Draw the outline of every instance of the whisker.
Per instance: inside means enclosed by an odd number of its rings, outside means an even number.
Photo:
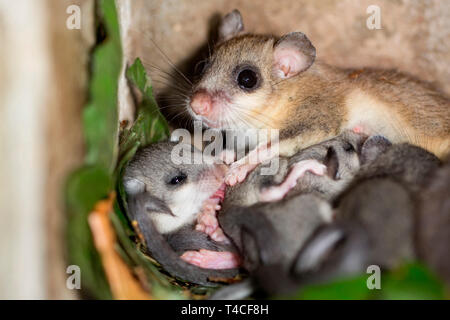
[[[178,103],[174,104],[171,104],[165,105],[161,107],[160,108],[159,106],[160,110],[170,109],[168,108],[173,108],[182,107],[182,104]]]
[[[258,115],[264,118],[269,121],[272,121],[273,123],[274,119],[272,117],[265,114],[258,110],[252,109],[254,110],[249,110],[238,105],[234,105],[234,107],[238,108],[240,110],[246,111],[250,114],[256,113],[256,115]]]
[[[150,69],[153,67],[150,67],[149,73],[151,77],[153,76],[157,76],[167,80],[168,81],[174,81],[178,83],[182,86],[186,88],[186,89],[190,89],[191,88],[190,85],[186,84],[182,78],[175,74],[172,74],[167,72],[163,70],[154,69]]]
[[[208,48],[208,59],[211,59],[212,54],[211,51],[211,47],[209,41],[207,42]]]
[[[173,89],[178,90],[178,93],[183,94],[187,97],[188,97],[187,93],[188,93],[184,88],[180,87],[175,84],[165,82],[161,80],[155,79],[153,79],[153,82],[160,83],[165,85]]]
[[[292,78],[284,78],[286,79],[281,79],[281,80],[273,84],[275,86],[279,85],[281,83],[290,79]]]
[[[180,97],[172,96],[174,97],[167,96],[169,97],[160,96],[162,97],[158,97],[158,100],[166,102],[179,102],[180,104],[184,104],[184,100]]]
[[[245,126],[252,128],[253,126],[253,125],[244,119],[239,112],[230,108],[230,110],[229,110],[233,115],[233,117],[231,119],[235,125],[235,127],[239,127],[237,124],[237,120],[238,120]]]
[[[157,67],[152,67],[156,69],[155,70],[154,69],[155,74],[150,73],[150,77],[153,78],[153,75],[155,75],[164,79],[168,81],[173,82],[173,81],[177,82],[179,86],[183,87],[184,90],[189,91],[191,90],[191,86],[190,86],[183,81],[180,81],[180,77],[167,72],[163,70],[157,69],[155,68]]]
[[[263,119],[257,118],[251,111],[247,110],[244,108],[235,106],[236,107],[240,110],[238,111],[249,120],[254,120],[256,123],[261,122],[267,127],[271,128],[272,126],[269,122]],[[269,120],[271,120],[270,118]],[[259,127],[258,125],[257,127]]]
[[[240,110],[242,111],[248,115],[248,117],[252,118],[258,121],[262,122],[268,127],[272,127],[272,123],[274,122],[273,118],[267,116],[262,114],[258,114],[257,112],[256,116],[254,113],[255,111],[252,112],[244,109],[245,110]]]
[[[159,52],[166,60],[172,68],[186,80],[186,82],[192,86],[192,82],[180,71],[168,57],[156,43],[151,37],[150,40],[152,42]]]
[[[187,110],[182,110],[182,111],[178,113],[173,117],[169,120],[171,121],[175,121],[175,119],[182,115],[185,115],[187,112]]]

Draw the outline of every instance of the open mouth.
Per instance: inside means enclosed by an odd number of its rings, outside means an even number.
[[[220,203],[224,200],[226,188],[226,184],[224,182],[217,190],[209,199],[214,200],[218,200],[219,202],[217,203]]]

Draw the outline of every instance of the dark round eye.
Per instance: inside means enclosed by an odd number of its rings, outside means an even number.
[[[354,152],[355,150],[352,144],[348,143],[345,143],[343,147],[346,152]]]
[[[176,185],[180,184],[185,181],[187,177],[184,175],[178,175],[174,177],[170,180],[170,184],[172,185]]]
[[[252,89],[257,85],[258,81],[258,76],[256,72],[250,69],[245,69],[241,71],[240,71],[237,78],[238,85],[243,89]]]

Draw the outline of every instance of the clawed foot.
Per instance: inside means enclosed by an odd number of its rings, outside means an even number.
[[[299,162],[294,165],[288,175],[285,179],[282,184],[264,189],[260,195],[260,200],[264,202],[271,202],[280,200],[293,188],[297,185],[297,180],[304,175],[308,171],[316,175],[322,176],[326,173],[327,167],[321,163],[316,160],[304,160]]]
[[[205,249],[201,249],[198,251],[186,251],[181,257],[181,259],[189,263],[197,266],[202,268],[213,269],[228,269],[235,268],[239,267],[240,263],[239,257],[235,254],[231,252],[225,252],[213,251]]]

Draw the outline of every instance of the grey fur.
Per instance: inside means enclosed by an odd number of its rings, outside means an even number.
[[[447,285],[450,286],[450,257],[449,253],[450,239],[450,159],[447,159],[446,163],[429,177],[427,184],[420,196],[421,201],[418,212],[418,224],[420,227],[417,234],[418,250],[419,257],[428,263],[431,268],[446,281]]]
[[[218,285],[208,279],[213,278],[227,279],[232,278],[238,274],[238,269],[219,270],[205,269],[189,264],[178,257],[187,250],[208,249],[218,251],[235,251],[234,247],[227,244],[215,242],[204,233],[194,230],[195,217],[197,213],[195,204],[207,199],[214,190],[203,190],[200,184],[207,176],[212,174],[213,164],[177,164],[171,161],[171,152],[178,143],[172,142],[160,142],[149,146],[138,151],[125,170],[123,181],[127,195],[128,211],[132,219],[138,222],[139,229],[145,239],[147,249],[151,256],[157,260],[167,272],[176,277],[187,281],[204,285]],[[175,219],[180,212],[191,214],[194,220],[186,220],[185,224],[172,231],[163,234],[158,229],[155,223],[165,215]],[[193,187],[193,192],[188,199],[180,199],[177,195],[190,185]],[[178,186],[170,183],[172,178],[180,175],[187,177]],[[184,151],[190,153],[191,157],[197,150],[186,144]]]
[[[363,135],[358,134],[348,131],[335,138],[326,141],[302,150],[290,158],[280,157],[278,172],[274,175],[261,175],[261,170],[266,164],[261,165],[251,172],[243,183],[228,188],[222,208],[225,212],[229,206],[249,206],[259,202],[259,196],[262,189],[273,185],[277,185],[283,182],[291,167],[299,161],[313,159],[319,161],[328,167],[326,176],[317,176],[308,172],[298,181],[297,186],[288,193],[288,196],[313,192],[327,200],[333,199],[336,196],[345,188],[360,168],[360,159],[362,147],[367,137]],[[351,149],[346,151],[350,147]]]
[[[326,222],[326,217],[331,215],[331,207],[322,199],[312,194],[308,194],[283,200],[277,203],[257,204],[250,207],[235,207],[219,215],[219,220],[223,229],[233,241],[243,256],[243,265],[248,271],[254,272],[262,265],[280,264],[287,267],[316,227]]]
[[[222,279],[230,279],[238,275],[238,269],[217,270],[201,268],[183,261],[179,257],[179,250],[173,249],[167,240],[167,238],[157,231],[148,213],[144,209],[148,198],[146,194],[142,193],[129,198],[128,204],[130,212],[133,212],[134,216],[145,239],[147,249],[151,256],[159,262],[168,273],[177,278],[194,283],[210,286],[217,286],[218,284],[209,280],[213,278]],[[207,238],[201,238],[199,237],[187,246],[191,250],[199,249],[211,246],[213,241]],[[186,241],[197,234],[193,229],[191,233],[185,233]]]
[[[435,216],[421,215],[423,222],[417,220],[416,214],[419,195],[430,178],[430,174],[439,167],[440,161],[433,155],[423,149],[407,144],[391,145],[386,139],[374,136],[355,146],[355,152],[360,159],[365,159],[358,173],[359,163],[354,170],[346,171],[353,166],[345,166],[352,158],[339,156],[346,148],[334,149],[338,160],[336,175],[340,172],[349,179],[346,187],[325,198],[309,184],[301,193],[309,190],[309,194],[299,196],[294,192],[279,203],[256,204],[246,208],[231,207],[219,217],[223,228],[246,258],[244,265],[250,272],[259,287],[267,293],[274,294],[290,293],[305,284],[327,281],[340,277],[363,273],[369,265],[375,264],[386,270],[418,257],[416,238],[418,233],[424,240],[421,245],[432,252],[429,248],[437,245],[436,240],[445,241],[449,239],[450,223],[443,207],[447,205],[446,189],[450,180],[443,170],[439,171],[435,197],[427,201],[435,201]],[[296,160],[309,158],[324,159],[323,155],[330,152],[321,150],[320,144],[298,153]],[[430,253],[424,255],[444,277],[448,277],[447,260]],[[331,224],[323,218],[323,208],[328,205],[325,199],[331,200],[335,207],[335,219]],[[447,246],[439,245],[437,250],[446,250]],[[334,146],[331,140],[323,144]],[[298,181],[301,186],[306,175]],[[431,230],[436,230],[439,235],[434,235]],[[331,186],[327,183],[325,189]]]
[[[290,158],[281,158],[280,163],[280,168],[275,176],[264,176],[260,174],[262,165],[251,173],[244,182],[228,189],[219,216],[219,221],[224,231],[234,243],[243,257],[243,265],[267,292],[276,292],[280,284],[285,290],[296,283],[289,280],[290,268],[298,253],[308,239],[318,228],[329,223],[333,214],[332,209],[328,201],[335,198],[349,183],[360,167],[359,159],[365,142],[373,139],[351,132],[345,132],[340,136],[303,150]],[[323,177],[308,173],[299,179],[297,186],[289,192],[284,200],[274,203],[259,203],[259,193],[262,188],[281,183],[292,165],[300,160],[314,159],[327,165],[328,171]]]
[[[399,265],[404,262],[411,261],[418,258],[416,236],[421,234],[426,222],[417,219],[418,198],[422,191],[422,187],[430,174],[438,168],[439,162],[435,156],[420,148],[406,144],[399,144],[388,148],[386,152],[380,155],[371,163],[364,164],[354,181],[336,202],[337,208],[336,218],[332,225],[322,227],[308,242],[302,250],[294,266],[293,273],[297,275],[297,285],[315,281],[323,281],[352,274],[364,273],[369,265],[374,264],[380,266],[383,272]],[[321,246],[329,233],[337,230],[343,235],[328,245],[330,249],[326,251],[314,262],[308,261],[307,252],[312,252]],[[442,238],[445,233],[448,239],[450,223],[447,219],[446,224],[435,230]],[[428,216],[423,215],[424,220],[430,221]],[[436,241],[433,245],[442,248]],[[430,240],[426,247],[431,246]],[[308,270],[302,267],[308,265]]]

